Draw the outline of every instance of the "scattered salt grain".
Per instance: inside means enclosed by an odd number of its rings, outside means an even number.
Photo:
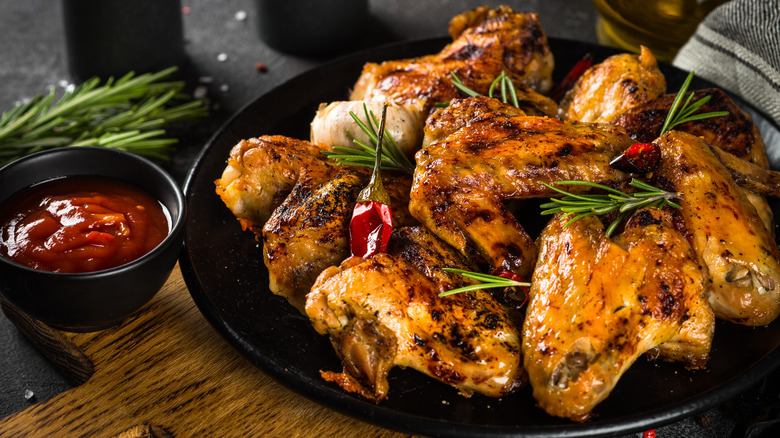
[[[193,97],[196,99],[203,99],[207,96],[208,92],[208,88],[205,86],[201,85],[194,88],[193,93]]]
[[[220,63],[221,62],[227,61],[228,57],[228,56],[225,52],[218,54],[217,59]]]
[[[240,10],[235,13],[235,19],[238,21],[243,21],[247,18],[247,14],[246,11]]]
[[[35,396],[34,392],[28,389],[27,388],[24,392],[24,399],[27,401],[31,401]]]
[[[225,92],[229,91],[229,85],[227,84],[224,84],[220,85],[219,89],[221,92]]]
[[[214,79],[213,78],[212,76],[201,76],[198,78],[198,82],[203,84],[207,84],[212,83]]]

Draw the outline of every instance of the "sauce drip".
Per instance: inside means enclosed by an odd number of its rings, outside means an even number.
[[[0,255],[28,267],[45,271],[69,273],[98,271],[122,265],[138,258],[155,248],[167,235],[170,227],[168,218],[160,202],[140,188],[124,182],[104,177],[68,177],[42,183],[22,190],[0,206]]]

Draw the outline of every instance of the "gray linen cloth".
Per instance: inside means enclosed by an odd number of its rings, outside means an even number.
[[[707,79],[727,91],[742,98],[780,125],[780,0],[733,0],[714,9],[698,27],[691,39],[683,46],[674,60],[672,64],[686,71],[694,70],[697,76]]]

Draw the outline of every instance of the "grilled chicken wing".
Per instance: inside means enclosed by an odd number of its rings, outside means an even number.
[[[331,267],[323,272],[307,297],[306,312],[318,332],[329,337],[344,366],[343,372],[320,372],[326,380],[334,381],[345,389],[377,401],[384,399],[388,392],[387,374],[393,366],[411,367],[458,389],[467,396],[474,392],[499,398],[519,387],[524,379],[521,363],[519,334],[502,307],[486,292],[480,291],[437,297],[440,292],[462,284],[462,280],[442,271],[442,267],[466,267],[458,254],[427,232],[420,229],[403,229],[391,239],[395,255],[380,253],[368,259],[350,257],[338,267]]]
[[[468,14],[468,18],[455,17],[453,21],[464,25],[454,25],[455,39],[439,53],[418,58],[366,64],[350,96],[350,100],[375,100],[406,104],[423,101],[426,115],[437,102],[446,102],[463,94],[452,84],[450,73],[454,73],[469,87],[483,94],[487,94],[491,82],[504,70],[517,85],[525,85],[543,93],[552,86],[551,76],[554,60],[536,14],[517,13],[508,7],[502,6],[495,9],[481,8]]]
[[[508,199],[548,196],[554,193],[542,184],[563,180],[579,180],[604,183],[625,180],[627,175],[609,167],[609,160],[630,145],[631,140],[622,128],[612,125],[571,123],[544,117],[509,116],[497,112],[481,115],[462,127],[418,152],[409,208],[412,215],[446,242],[465,254],[476,253],[494,267],[509,270],[529,279],[536,257],[536,248],[532,239],[504,204]]]
[[[349,223],[357,195],[368,181],[368,173],[360,168],[338,166],[327,161],[320,152],[321,147],[308,142],[281,136],[265,136],[239,142],[231,151],[230,158],[221,178],[216,181],[216,191],[244,228],[252,230],[263,245],[264,261],[269,271],[269,286],[271,291],[288,299],[290,303],[303,312],[305,295],[323,269],[337,264],[349,256]],[[388,174],[384,182],[393,202],[394,221],[398,226],[416,223],[405,209],[410,185],[409,178]]]
[[[545,100],[523,100],[519,108],[503,103],[497,99],[484,96],[476,96],[463,99],[455,99],[451,101],[445,110],[435,111],[427,118],[424,129],[423,148],[427,147],[430,143],[444,138],[466,125],[484,115],[489,116],[496,113],[512,116],[554,116],[556,106],[551,100],[542,96]]]
[[[614,55],[587,70],[566,94],[560,105],[560,117],[566,120],[593,122],[611,122],[622,113],[634,107],[655,99],[666,91],[665,78],[658,68],[656,60],[648,48],[642,47],[640,55],[628,54]]]
[[[687,133],[673,131],[655,140],[662,152],[662,164],[655,174],[656,185],[681,193],[681,212],[691,244],[708,270],[711,281],[710,303],[717,316],[736,323],[753,326],[767,325],[780,314],[780,254],[773,238],[761,221],[755,209],[704,140]]]
[[[522,330],[524,363],[536,400],[549,414],[581,421],[588,418],[592,409],[609,395],[622,375],[639,356],[650,350],[669,360],[683,360],[691,367],[702,367],[707,359],[713,334],[714,318],[706,300],[706,276],[688,242],[671,224],[671,217],[656,209],[639,210],[628,222],[625,231],[613,241],[606,237],[602,223],[593,215],[564,226],[568,220],[558,215],[551,220],[538,239],[540,255],[533,277],[525,323]]]

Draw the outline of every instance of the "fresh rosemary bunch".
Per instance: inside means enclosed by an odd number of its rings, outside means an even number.
[[[618,226],[627,215],[640,208],[670,206],[674,208],[682,208],[672,200],[680,198],[679,194],[665,191],[636,179],[632,179],[629,185],[639,190],[633,193],[624,193],[615,189],[599,184],[581,181],[563,181],[555,182],[556,185],[578,185],[601,189],[610,193],[606,194],[573,194],[544,183],[545,186],[565,196],[561,198],[551,198],[549,202],[541,205],[543,215],[549,215],[564,212],[564,218],[574,215],[564,226],[564,228],[576,220],[593,215],[601,215],[613,212],[619,212],[618,216],[607,228],[605,232],[606,236],[610,237]]]
[[[377,142],[378,138],[377,130],[379,126],[379,122],[373,111],[369,111],[365,102],[363,106],[365,122],[358,117],[353,111],[349,113],[352,118],[361,129],[370,139],[371,145],[366,144],[356,139],[350,131],[346,131],[357,148],[352,148],[340,146],[334,146],[331,151],[322,151],[328,158],[333,159],[342,165],[352,165],[373,168],[375,163]],[[381,151],[381,158],[380,169],[385,170],[402,172],[412,175],[415,168],[414,164],[406,157],[390,134],[385,131],[384,136],[384,147]]]
[[[174,122],[196,119],[207,115],[207,110],[202,101],[193,100],[181,92],[184,82],[174,81],[162,82],[177,69],[173,67],[156,73],[143,74],[136,76],[132,72],[116,80],[110,79],[101,85],[98,78],[89,79],[71,91],[66,92],[57,101],[53,87],[47,95],[42,94],[34,97],[28,103],[19,105],[0,116],[0,166],[26,155],[46,149],[68,146],[100,146],[121,149],[151,158],[163,160],[168,159],[176,139],[162,137],[166,134],[163,128]]]
[[[516,88],[503,69],[500,74],[491,82],[488,93],[488,97],[494,98],[496,87],[499,87],[501,96],[501,100],[503,103],[512,105],[515,107],[519,107],[519,103],[516,92]],[[482,94],[466,86],[454,72],[450,72],[454,86],[469,96],[481,96]]]
[[[694,76],[694,72],[691,71],[678,92],[662,127],[659,137],[672,129],[678,125],[691,121],[727,115],[730,114],[726,111],[722,111],[694,114],[697,111],[706,103],[710,100],[711,96],[706,96],[691,104],[694,93],[690,93],[680,109],[680,105]]]
[[[467,278],[479,281],[481,283],[453,289],[441,293],[437,296],[443,297],[463,292],[487,289],[492,288],[521,287],[528,287],[532,284],[525,282],[521,282],[510,278],[453,268],[441,268],[447,272],[458,273]]]

